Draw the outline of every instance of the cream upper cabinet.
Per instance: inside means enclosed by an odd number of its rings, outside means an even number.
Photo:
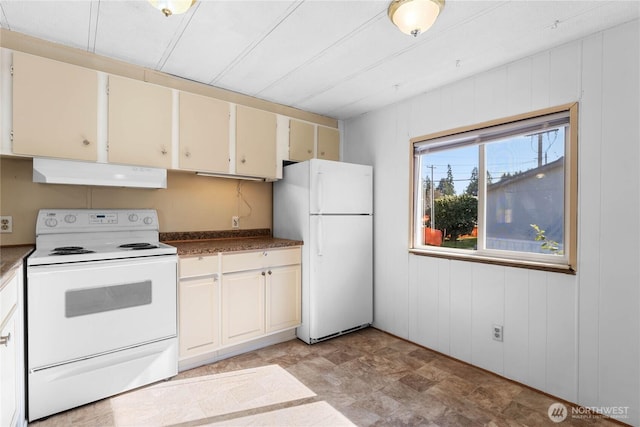
[[[340,161],[340,137],[338,129],[321,126],[318,126],[317,154],[317,158],[327,160],[331,160]]]
[[[229,173],[229,136],[230,108],[229,103],[215,99],[180,91],[179,96],[179,169],[223,173]]]
[[[171,168],[172,162],[172,91],[168,88],[136,80],[115,76],[109,76],[108,115],[108,162],[165,168]]]
[[[218,255],[186,257],[179,260],[179,331],[179,355],[181,359],[215,350],[220,344],[220,284],[218,270]]]
[[[12,124],[13,140],[12,152],[17,154],[93,161],[97,160],[98,84],[97,72],[92,70],[19,52],[13,52],[13,120]]]
[[[291,119],[289,126],[289,160],[296,161],[303,161],[308,160],[314,157],[315,133],[315,126],[309,123]]]
[[[236,174],[245,175],[272,179],[276,177],[277,170],[276,128],[277,114],[239,105],[236,108]]]

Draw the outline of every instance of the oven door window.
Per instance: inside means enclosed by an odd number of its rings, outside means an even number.
[[[92,314],[144,305],[151,304],[152,300],[152,282],[149,280],[141,282],[68,291],[65,293],[65,313],[67,318]]]

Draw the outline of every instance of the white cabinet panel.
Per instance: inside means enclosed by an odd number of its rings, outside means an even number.
[[[220,327],[219,316],[219,281],[217,276],[189,279],[181,279],[179,293],[179,354],[181,358],[213,350],[220,345],[219,334]]]
[[[0,425],[5,426],[9,426],[14,425],[16,416],[18,411],[17,390],[17,377],[23,373],[17,372],[17,362],[16,333],[16,323],[15,316],[12,315],[0,332],[0,336],[8,341],[5,345],[0,345]]]
[[[223,275],[222,290],[222,341],[224,345],[241,342],[265,334],[265,306],[264,299],[265,291],[264,272],[255,270],[253,271],[227,274]]]
[[[298,326],[301,321],[301,267],[299,264],[290,266],[269,269],[267,273],[266,290],[266,331],[267,333]]]

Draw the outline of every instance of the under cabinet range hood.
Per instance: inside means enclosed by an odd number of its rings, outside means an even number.
[[[33,182],[42,183],[86,185],[143,188],[167,188],[166,169],[121,165],[53,159],[33,158]]]

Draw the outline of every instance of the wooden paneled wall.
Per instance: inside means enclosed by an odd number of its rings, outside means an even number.
[[[640,224],[640,127],[637,122],[640,115],[640,23],[636,20],[471,77],[344,123],[344,161],[374,164],[374,189],[375,325],[384,330],[559,397],[588,407],[628,407],[625,423],[640,425]],[[576,276],[564,274],[408,255],[410,137],[417,136],[575,101],[579,101],[578,267]],[[504,343],[491,340],[491,324],[504,324]]]

